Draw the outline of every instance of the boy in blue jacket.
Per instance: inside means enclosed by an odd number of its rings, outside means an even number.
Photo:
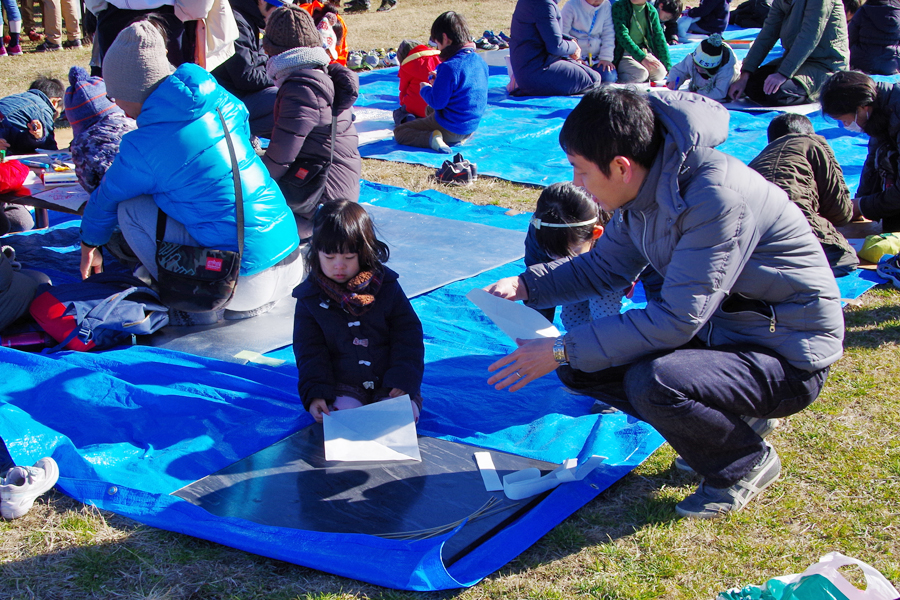
[[[399,144],[433,149],[438,152],[451,153],[450,145],[463,143],[474,133],[486,108],[488,87],[488,66],[475,52],[475,47],[464,17],[452,11],[448,11],[439,16],[434,22],[431,29],[431,39],[441,52],[440,57],[442,62],[435,71],[432,83],[421,83],[421,95],[428,106],[427,117],[399,125],[394,130],[395,141]]]
[[[0,99],[0,150],[6,150],[8,154],[32,154],[37,149],[57,150],[54,129],[54,121],[62,113],[62,101],[64,87],[61,81],[41,76],[31,84],[28,91]]]

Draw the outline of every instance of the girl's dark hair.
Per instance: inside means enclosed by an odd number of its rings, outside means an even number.
[[[374,223],[365,209],[357,203],[347,200],[336,200],[326,202],[318,208],[313,220],[313,232],[308,264],[310,272],[321,275],[321,268],[318,257],[319,251],[326,254],[349,253],[358,253],[360,270],[373,270],[379,265],[387,262],[390,254],[388,246],[376,238]]]
[[[609,215],[600,209],[588,193],[570,182],[559,182],[551,185],[544,189],[537,202],[534,218],[539,219],[542,223],[559,224],[578,223],[599,218],[598,221],[574,227],[535,227],[536,241],[544,252],[553,257],[570,257],[572,246],[592,240],[595,225],[605,225],[609,220]]]
[[[855,113],[861,107],[872,105],[877,95],[877,91],[874,80],[864,73],[857,71],[838,71],[826,80],[821,88],[819,100],[824,114],[834,117],[835,116]]]
[[[434,41],[438,41],[442,39],[442,35],[446,34],[452,45],[462,45],[471,42],[472,38],[465,19],[462,15],[453,11],[447,11],[436,18],[432,25],[430,33],[430,39]]]

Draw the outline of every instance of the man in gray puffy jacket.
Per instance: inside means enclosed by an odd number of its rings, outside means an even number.
[[[491,366],[490,384],[515,391],[556,369],[566,386],[601,400],[653,425],[682,457],[683,462],[705,478],[696,491],[675,507],[681,516],[712,518],[741,508],[779,477],[781,463],[773,447],[762,439],[771,420],[799,412],[819,395],[831,366],[842,354],[843,322],[839,291],[821,247],[800,210],[777,188],[738,160],[713,148],[728,137],[728,112],[717,102],[692,94],[643,95],[633,90],[603,88],[587,93],[565,122],[559,140],[574,168],[574,182],[590,191],[600,207],[615,214],[592,251],[574,258],[532,266],[520,276],[497,281],[487,291],[540,308],[572,303],[611,290],[624,293],[647,266],[663,277],[660,289],[649,298],[646,308],[600,319],[573,329],[557,339],[530,340]]]

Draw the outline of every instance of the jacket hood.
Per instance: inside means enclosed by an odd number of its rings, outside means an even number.
[[[871,27],[880,32],[896,35],[897,31],[900,30],[900,18],[898,18],[898,9],[900,9],[900,0],[872,0],[865,3],[866,8],[864,12],[860,17],[865,19]],[[865,43],[865,38],[859,41]]]
[[[405,65],[418,59],[423,57],[436,56],[440,54],[440,51],[425,44],[419,44],[410,50],[408,55],[401,64],[401,66]]]
[[[635,200],[626,205],[628,209],[639,210],[654,201],[663,206],[671,204],[673,198],[680,198],[678,178],[682,175],[685,161],[694,148],[703,147],[713,148],[727,140],[729,121],[729,111],[718,102],[697,94],[685,92],[671,92],[663,95],[649,94],[649,100],[660,125],[664,139],[661,150]]]
[[[214,112],[216,107],[222,104],[227,93],[206,70],[194,64],[186,63],[177,68],[175,72],[163,81],[145,102],[137,121],[139,127],[153,123],[187,121],[193,121],[210,112]]]
[[[263,31],[265,27],[265,19],[260,11],[256,0],[230,0],[230,5],[233,10],[238,12],[251,24]]]
[[[355,103],[359,94],[359,82],[357,73],[344,66],[337,63],[333,63],[328,66],[328,73],[331,78],[334,85],[335,95],[333,105],[333,113],[338,114],[352,107]]]

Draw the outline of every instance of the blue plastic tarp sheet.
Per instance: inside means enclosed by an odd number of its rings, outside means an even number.
[[[566,117],[580,100],[579,96],[542,98],[509,96],[506,89],[509,79],[505,67],[490,66],[488,108],[474,136],[458,149],[468,160],[477,163],[479,173],[521,183],[544,186],[559,181],[572,180],[571,168],[558,143],[559,132]],[[867,136],[850,134],[834,121],[824,118],[819,111],[810,115],[815,130],[830,142],[843,169],[850,190],[855,191],[866,152]],[[718,148],[748,163],[767,145],[766,130],[771,119],[777,112],[750,113],[730,111],[729,139]],[[389,68],[360,74],[361,92],[357,105],[392,110],[398,106],[398,85],[397,68]],[[360,150],[363,157],[439,167],[448,156],[429,150],[397,145],[391,138],[362,146]],[[730,27],[725,36],[727,40],[754,40],[759,29],[741,29]],[[668,47],[673,65],[693,51],[698,42]],[[740,59],[745,56],[750,45],[734,44],[735,53]],[[784,50],[777,44],[766,61],[779,57]],[[879,81],[900,81],[900,76],[874,76]]]
[[[606,464],[583,481],[561,486],[523,517],[447,569],[439,554],[444,537],[412,542],[357,535],[320,533],[264,526],[246,520],[216,517],[170,493],[277,441],[312,423],[296,396],[296,374],[290,346],[268,356],[286,360],[282,366],[240,365],[161,349],[140,346],[89,354],[67,352],[46,356],[0,348],[5,380],[0,385],[0,432],[17,464],[29,464],[49,454],[61,465],[60,489],[77,499],[154,526],[203,538],[255,553],[394,588],[431,591],[472,585],[514,558],[553,527],[639,464],[663,442],[651,427],[624,415],[588,415],[592,400],[568,393],[552,374],[518,393],[499,392],[486,384],[488,364],[513,349],[512,343],[465,298],[466,291],[522,271],[520,260],[412,299],[422,320],[426,341],[425,408],[419,427],[420,433],[555,463],[600,454],[610,457]],[[381,206],[457,218],[525,232],[528,215],[507,215],[504,208],[473,206],[435,192],[381,195]],[[14,245],[44,238],[58,255],[77,254],[70,241],[57,239],[56,231],[14,237]],[[71,235],[78,222],[59,225],[60,235]],[[65,261],[50,268],[65,273],[72,267]]]

